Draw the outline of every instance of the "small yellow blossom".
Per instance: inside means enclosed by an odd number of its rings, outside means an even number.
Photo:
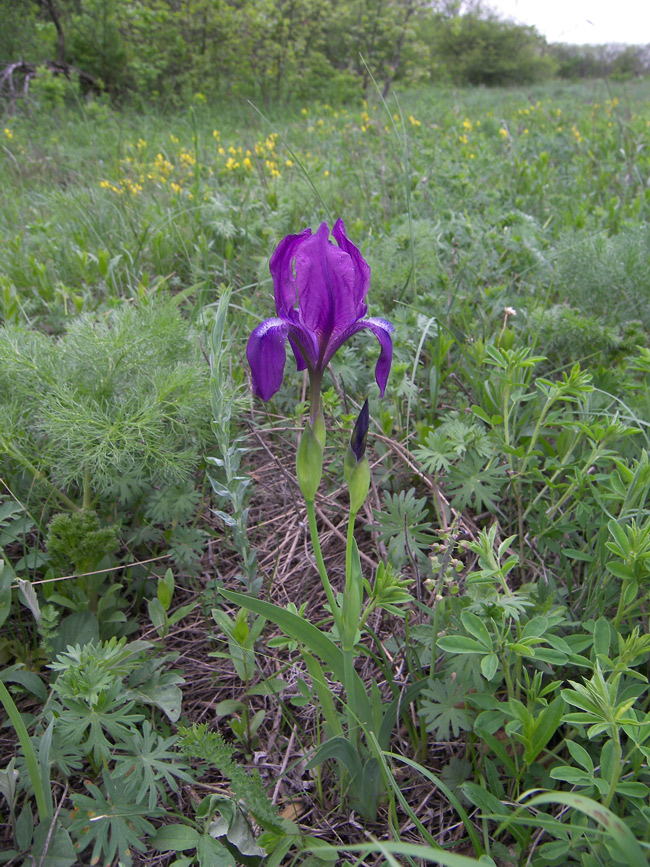
[[[414,117],[413,115],[409,115],[409,120],[412,126],[421,126],[421,122]]]
[[[6,138],[10,141],[14,138],[14,133],[10,128],[6,127],[4,129],[4,134]]]
[[[246,170],[251,171],[253,170],[253,165],[249,157],[247,155],[243,160],[243,166]]]
[[[472,132],[473,126],[471,121],[469,118],[465,118],[463,122],[462,123],[462,127],[468,132]]]
[[[499,132],[500,136],[504,139],[508,137],[508,130],[502,126],[499,130]]]

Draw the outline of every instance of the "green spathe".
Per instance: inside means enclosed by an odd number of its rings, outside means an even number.
[[[296,465],[298,482],[302,493],[307,502],[313,502],[320,483],[322,472],[323,448],[319,435],[318,415],[316,421],[308,423],[301,437],[297,452]]]
[[[365,456],[358,462],[351,449],[348,449],[345,461],[345,475],[348,486],[350,501],[350,511],[353,515],[357,513],[365,501],[370,487],[370,469],[368,461]]]

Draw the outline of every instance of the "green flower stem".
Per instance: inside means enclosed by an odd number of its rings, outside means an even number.
[[[354,540],[354,526],[357,513],[350,512],[348,521],[346,545],[346,592],[349,592],[351,579],[352,568],[351,564],[352,560],[352,548]]]
[[[353,700],[353,692],[352,688],[354,673],[354,649],[348,650],[343,649],[344,663],[344,681],[343,686],[346,692],[346,704],[345,704],[347,724],[347,738],[355,750],[357,750],[358,744],[357,732],[358,728],[357,717],[352,706]]]
[[[314,501],[306,501],[306,505],[312,545],[318,570],[331,610],[338,632],[342,634],[342,624],[340,614],[323,559],[316,521]]]
[[[343,638],[342,649],[344,656],[344,686],[346,693],[346,711],[348,734],[348,739],[354,748],[357,749],[357,720],[352,706],[353,698],[352,688],[354,673],[354,639],[352,639],[352,647],[346,647],[346,641],[342,631],[341,633]],[[356,513],[351,511],[349,515],[346,546],[346,596],[351,592],[352,572],[352,552],[354,541],[354,528]],[[342,630],[346,628],[342,624]]]
[[[24,754],[30,779],[36,800],[40,821],[42,822],[52,813],[52,808],[47,799],[40,774],[35,752],[24,722],[13,700],[4,683],[0,680],[0,699],[19,740]]]

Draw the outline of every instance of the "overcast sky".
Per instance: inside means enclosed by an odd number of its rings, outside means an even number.
[[[487,4],[504,17],[512,18],[519,23],[534,25],[549,42],[566,42],[576,44],[601,44],[618,42],[632,44],[650,44],[650,0],[488,0]]]

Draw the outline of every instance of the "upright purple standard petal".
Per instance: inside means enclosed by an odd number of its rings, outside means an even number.
[[[317,335],[321,357],[323,357],[332,334],[341,332],[359,317],[354,295],[355,275],[354,263],[349,255],[329,241],[329,229],[324,222],[315,234],[302,243],[296,254],[295,260],[296,286],[298,295],[300,323]]]
[[[370,283],[371,269],[356,246],[347,239],[343,220],[338,219],[333,227],[332,234],[341,249],[349,255],[354,265],[355,271],[354,299],[357,310],[357,318],[365,316],[367,309],[365,298],[369,289]]]
[[[269,266],[273,281],[276,307],[276,311],[279,317],[293,318],[290,313],[297,307],[298,299],[294,269],[294,260],[297,252],[303,242],[312,235],[311,229],[307,228],[297,235],[289,235],[282,240],[274,252],[270,260]]]
[[[252,372],[253,388],[255,394],[267,401],[279,390],[282,381],[286,356],[285,344],[288,332],[288,324],[281,318],[270,318],[265,320],[251,333],[247,347],[247,358]]]

